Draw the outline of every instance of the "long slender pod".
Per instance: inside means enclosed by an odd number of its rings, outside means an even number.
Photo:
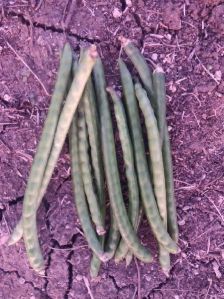
[[[36,222],[36,211],[37,213],[36,203],[40,201],[44,194],[48,185],[62,148],[74,114],[83,92],[84,88],[89,77],[98,55],[95,46],[91,46],[85,53],[81,63],[78,65],[77,70],[63,108],[59,118],[51,151],[51,154],[48,160],[44,175],[39,192],[38,199],[36,192],[33,192],[33,188],[36,184],[36,180],[38,180],[39,172],[35,170],[33,173],[34,180],[30,182],[24,197],[23,214],[23,235],[26,249],[29,261],[34,270],[38,272],[42,271],[44,267],[43,257],[42,257],[36,231],[37,231]],[[36,160],[37,165],[41,164],[41,161]]]
[[[103,122],[105,121],[103,117],[102,118],[102,113],[104,110],[105,105],[107,106],[106,84],[105,79],[104,73],[103,66],[101,66],[101,61],[99,61],[99,66],[95,69],[94,74],[94,83],[96,94],[96,102],[98,107],[99,113],[100,132],[101,138],[101,144],[102,152],[104,149],[104,145],[106,141],[103,132],[103,126],[104,126]],[[120,238],[120,234],[116,221],[114,214],[110,206],[110,213],[111,217],[110,218],[111,220],[109,232],[106,242],[105,247],[105,249],[108,254],[112,258],[118,245]]]
[[[96,98],[95,92],[93,84],[91,77],[87,83],[86,90],[87,92],[83,96],[85,114],[88,133],[90,145],[92,164],[93,166],[95,182],[97,195],[98,196],[103,222],[105,219],[105,206],[104,185],[104,181],[103,168],[101,156],[101,144],[99,126],[99,117],[97,109]],[[93,255],[90,265],[90,273],[91,277],[97,277],[100,268],[101,262],[96,255]],[[101,244],[104,246],[104,237],[100,237]]]
[[[88,132],[89,140],[90,144],[91,156],[93,167],[94,175],[96,183],[97,194],[100,198],[100,202],[104,201],[103,196],[104,198],[104,188],[103,175],[102,166],[101,151],[101,147],[99,127],[99,118],[97,109],[96,104],[95,93],[93,85],[91,78],[90,78],[87,83],[86,87],[86,91],[83,96],[85,115]]]
[[[174,241],[170,237],[165,228],[160,217],[159,213],[152,188],[147,163],[144,146],[142,133],[141,129],[139,113],[133,84],[130,72],[128,70],[124,62],[120,58],[119,63],[120,71],[123,89],[124,89],[125,100],[129,124],[131,131],[131,135],[134,147],[135,160],[137,171],[141,195],[147,218],[155,235],[157,239],[169,252],[174,253],[178,253],[178,248]]]
[[[164,168],[166,181],[166,187],[167,209],[167,213],[168,219],[167,217],[168,225],[168,231],[172,239],[176,242],[178,242],[178,228],[176,210],[176,206],[174,194],[173,172],[172,161],[171,149],[169,135],[169,134],[166,122],[165,125],[164,140],[162,149],[163,157]]]
[[[159,131],[157,126],[157,122],[152,108],[146,92],[138,82],[135,86],[136,93],[140,108],[144,116],[148,139],[150,158],[150,162],[152,173],[152,177],[155,195],[160,215],[162,219],[165,228],[167,228],[167,214],[166,191],[164,171],[162,152],[161,148]],[[168,251],[161,245],[159,245],[159,257],[162,268],[166,274],[169,272],[170,264],[170,259]]]
[[[117,249],[119,242],[121,238],[117,222],[116,218],[113,212],[112,207],[110,210],[110,226],[109,233],[107,237],[105,247],[105,252],[111,257],[109,258],[113,258]]]
[[[88,138],[86,126],[85,117],[83,106],[83,101],[79,106],[78,112],[79,112],[78,124],[79,148],[79,157],[81,170],[84,189],[89,206],[91,217],[93,222],[96,226],[96,230],[99,236],[105,233],[104,225],[101,213],[100,204],[94,189],[92,177],[92,173],[90,161],[88,153]],[[84,91],[84,95],[85,93],[87,91]]]
[[[114,105],[115,116],[118,128],[122,149],[123,153],[123,157],[125,166],[125,171],[127,179],[128,185],[129,200],[128,207],[128,212],[129,218],[133,227],[135,227],[138,221],[139,209],[139,192],[137,178],[134,165],[134,158],[133,153],[132,144],[128,128],[127,123],[126,117],[123,105],[120,99],[117,95],[113,88],[106,88],[110,95],[113,101]],[[117,249],[115,256],[115,262],[119,262],[119,256],[125,256],[128,250],[128,247],[125,241],[122,239]]]
[[[72,122],[69,134],[69,143],[70,151],[72,166],[72,178],[75,202],[79,219],[87,241],[89,246],[100,260],[106,261],[106,256],[98,239],[92,224],[88,209],[83,187],[82,175],[81,172],[79,155],[78,146],[78,135],[77,120],[77,116],[75,115]]]
[[[156,113],[157,117],[157,121],[160,135],[161,145],[163,144],[164,135],[166,119],[166,96],[165,79],[165,75],[163,70],[161,66],[157,66],[153,73],[153,83],[157,105],[157,109]]]
[[[159,102],[158,109],[158,125],[160,130],[160,134],[161,142],[163,139],[162,146],[162,150],[164,167],[166,184],[166,189],[167,211],[168,231],[172,239],[176,242],[178,242],[178,229],[176,211],[176,206],[174,194],[173,174],[172,163],[172,159],[170,145],[169,135],[166,120],[166,103],[165,80],[165,75],[163,69],[158,65],[153,73],[153,83],[155,90],[158,104]]]
[[[156,109],[157,105],[157,104],[154,97],[154,91],[152,79],[152,73],[144,57],[139,50],[130,40],[125,38],[126,37],[120,37],[121,44],[124,49],[126,54],[127,54],[137,71],[142,81],[145,88],[152,98],[149,99],[153,101],[152,102],[153,108]]]
[[[101,80],[102,84],[104,87],[101,92],[100,105],[101,128],[102,140],[103,156],[105,171],[110,199],[111,205],[122,237],[136,256],[141,260],[145,262],[151,262],[152,258],[149,252],[141,245],[135,232],[129,220],[126,209],[124,204],[122,195],[117,162],[115,148],[111,116],[107,97],[105,87],[105,83],[103,66],[101,61],[98,57],[94,70],[95,82]]]
[[[127,268],[130,264],[133,258],[133,255],[131,251],[130,250],[128,251],[123,253],[123,256],[121,256],[121,260],[125,257],[126,262],[126,266]],[[143,208],[141,205],[139,209],[139,213],[138,217],[137,222],[136,222],[134,227],[137,232],[139,228],[142,220],[143,214]]]
[[[72,60],[72,52],[69,44],[66,44],[63,50],[62,54],[56,82],[54,90],[48,112],[44,125],[43,130],[36,154],[34,160],[29,180],[35,179],[35,186],[32,186],[32,190],[33,194],[36,193],[36,197],[41,184],[41,182],[47,162],[53,141],[54,136],[63,100],[66,92],[66,89],[70,74],[71,70]],[[23,233],[23,229],[22,218],[21,218],[12,233],[8,242],[8,245],[12,245],[19,241],[22,237]],[[36,171],[38,171],[38,176],[36,176]],[[40,203],[41,202],[37,203],[37,208]]]

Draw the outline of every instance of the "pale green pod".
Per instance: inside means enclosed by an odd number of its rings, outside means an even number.
[[[101,64],[101,61],[99,61],[98,65],[95,66],[94,71],[94,83],[96,94],[96,102],[99,112],[99,117],[100,115],[99,121],[102,151],[103,149],[103,145],[105,142],[105,138],[102,131],[103,131],[103,125],[102,121],[104,121],[103,116],[102,118],[102,113],[105,108],[105,104],[103,104],[107,101],[107,97],[105,87],[106,85],[104,72],[103,67]],[[112,258],[114,254],[120,239],[120,233],[113,213],[111,210],[111,220],[108,238],[107,238],[105,246],[106,251],[110,256]]]
[[[133,258],[133,255],[131,251],[126,252],[122,253],[124,254],[124,257],[122,256],[121,258],[122,260],[125,256],[126,263],[126,267],[128,267],[130,265]],[[134,227],[137,232],[139,228],[139,226],[140,226],[143,215],[143,207],[141,206],[139,210],[139,214],[138,217],[137,222],[136,222]]]
[[[46,119],[44,125],[42,134],[34,160],[32,168],[38,167],[38,174],[35,178],[36,182],[33,191],[32,189],[33,194],[36,193],[36,198],[40,187],[42,178],[45,170],[53,141],[54,136],[61,108],[66,92],[66,90],[70,75],[72,63],[72,51],[69,44],[66,44],[63,50],[60,62],[60,65],[54,90]],[[12,233],[8,242],[8,245],[12,245],[19,241],[22,237],[23,233],[23,229],[22,218],[21,218]],[[31,176],[33,176],[32,172],[36,171],[35,169],[31,171],[30,178],[28,179],[32,180]],[[38,208],[40,204],[40,200],[37,204]]]
[[[115,216],[111,207],[110,216],[110,228],[108,236],[106,240],[105,248],[105,252],[111,257],[109,258],[113,258],[120,240],[121,239],[119,230]]]
[[[78,136],[77,119],[76,114],[73,119],[69,134],[69,145],[72,167],[72,179],[74,194],[74,198],[78,215],[79,217],[82,228],[89,246],[94,253],[100,260],[105,261],[108,259],[106,254],[105,254],[96,234],[91,221],[85,196],[84,191],[81,171],[79,155],[78,146]]]
[[[155,111],[156,109],[157,111],[157,105],[156,100],[154,96],[154,91],[152,79],[152,73],[144,57],[137,47],[128,39],[124,38],[126,37],[121,37],[120,39],[123,49],[124,47],[125,52],[128,56],[136,69],[143,83],[144,87],[149,95],[150,95],[150,100]]]
[[[34,187],[40,179],[39,177],[39,173],[35,168],[32,174],[33,179],[28,186],[24,197],[23,214],[23,229],[24,233],[23,236],[27,253],[32,252],[37,253],[41,256],[40,248],[37,236],[36,220],[37,202],[41,201],[48,185],[62,148],[74,114],[83,92],[84,88],[89,77],[98,55],[95,46],[91,46],[85,53],[81,63],[78,65],[77,70],[67,97],[58,121],[57,127],[52,147],[50,156],[47,163],[47,167],[45,170],[44,177],[41,183],[40,189],[37,198],[37,192],[34,192]],[[43,259],[39,258],[35,261],[31,255],[28,256],[31,266],[38,272],[44,268]],[[41,166],[41,159],[37,159],[36,164]]]
[[[169,251],[169,252],[176,253],[178,252],[178,248],[174,241],[170,237],[167,232],[161,220],[153,192],[148,169],[144,146],[142,133],[141,129],[139,113],[132,80],[130,73],[122,60],[119,60],[119,64],[121,76],[122,84],[124,91],[125,101],[128,119],[132,140],[134,147],[135,160],[141,196],[145,210],[145,213],[153,231],[158,241],[164,245]]]
[[[152,174],[152,178],[155,195],[160,214],[160,215],[166,227],[167,217],[166,196],[166,192],[164,170],[162,152],[160,142],[160,138],[156,119],[152,108],[146,92],[138,82],[135,86],[136,94],[139,104],[141,110],[143,114],[145,120],[145,124],[147,132],[149,153],[150,153],[150,162]]]
[[[162,146],[163,157],[164,169],[167,162],[166,160],[165,162],[164,152],[164,148],[167,147],[167,142],[166,140],[166,144],[164,144],[165,140],[165,131],[167,130],[166,119],[166,96],[165,79],[165,75],[163,69],[159,66],[157,66],[153,73],[153,84],[155,91],[155,95],[157,103],[157,112],[156,110],[158,127],[160,135],[160,142]],[[170,257],[168,252],[161,246],[159,246],[159,260],[162,268],[165,274],[167,275],[169,274],[170,266]],[[169,203],[171,198],[169,192],[168,191],[170,187],[169,184],[169,176],[171,175],[166,176],[166,171],[165,169],[166,192],[167,218],[165,222],[166,228],[167,226],[167,221],[169,222],[170,217],[169,216]],[[175,207],[174,205],[174,209],[176,210]],[[172,167],[172,163],[171,161],[171,165]],[[169,228],[168,231],[170,234],[169,230]],[[174,241],[176,241],[175,238]],[[167,135],[166,138],[167,139]]]
[[[99,127],[99,119],[98,112],[96,106],[96,102],[94,89],[93,84],[91,78],[87,81],[86,91],[83,96],[85,115],[88,132],[90,146],[92,163],[93,165],[93,170],[96,183],[97,194],[100,198],[99,197],[100,202],[104,202],[104,186],[102,165],[101,152],[101,147]]]
[[[93,168],[96,190],[100,205],[101,213],[104,222],[105,214],[104,178],[102,161],[101,142],[100,138],[99,121],[99,117],[97,109],[96,98],[94,87],[91,78],[87,81],[86,92],[83,96],[85,114],[88,133],[90,146],[91,158]],[[101,262],[96,255],[93,255],[90,265],[90,277],[97,277],[100,269]],[[104,237],[100,237],[101,243],[104,247]]]
[[[165,127],[166,119],[166,96],[165,79],[165,75],[163,70],[161,66],[157,66],[153,73],[153,84],[155,92],[155,96],[157,104],[157,111],[156,111],[158,127],[160,136],[161,145],[163,144]]]
[[[167,227],[167,216],[166,193],[165,180],[164,171],[163,160],[160,142],[160,138],[156,119],[152,108],[146,92],[138,82],[135,86],[136,95],[139,102],[139,105],[144,116],[148,139],[148,144],[150,156],[150,162],[152,174],[153,185],[159,211],[165,230]],[[163,268],[167,267],[167,262],[169,258],[168,251],[166,254],[166,249],[169,249],[163,247],[163,244],[160,244],[160,254],[162,266]],[[164,259],[166,255],[167,259]]]
[[[117,222],[122,237],[136,256],[141,260],[145,262],[152,262],[152,257],[148,251],[143,247],[139,241],[137,236],[129,220],[123,199],[119,177],[118,167],[117,162],[115,148],[111,116],[106,91],[104,90],[105,94],[99,98],[100,104],[99,103],[101,122],[102,145],[103,151],[103,158],[105,171],[110,199],[111,206]],[[98,78],[103,78],[103,72],[104,72],[101,60],[100,61],[99,57],[94,68],[95,83]]]
[[[83,101],[79,106],[78,113],[79,111],[78,126],[78,137],[79,157],[82,177],[84,188],[92,220],[96,227],[96,230],[99,236],[105,234],[104,223],[103,219],[101,214],[100,203],[94,190],[93,182],[92,177],[92,171],[88,153],[88,137],[87,132],[84,112],[83,107]],[[84,93],[85,95],[85,90]]]
[[[120,140],[122,148],[123,156],[125,167],[125,171],[127,179],[128,185],[129,200],[128,205],[128,215],[133,227],[137,226],[135,225],[138,221],[139,209],[139,192],[137,178],[134,164],[134,160],[132,144],[128,128],[127,123],[126,117],[123,105],[120,99],[112,88],[107,88],[107,90],[110,94],[114,104],[114,108],[115,116],[118,128]],[[125,241],[122,239],[116,251],[115,256],[115,261],[116,263],[120,261],[120,258],[125,257],[128,250],[128,247]]]
[[[167,209],[167,213],[168,219],[167,217],[168,225],[168,231],[172,239],[176,242],[178,242],[178,228],[176,210],[176,206],[174,194],[173,172],[171,150],[169,136],[167,125],[166,123],[165,125],[164,140],[162,149],[163,157],[164,167],[166,182],[166,187]]]

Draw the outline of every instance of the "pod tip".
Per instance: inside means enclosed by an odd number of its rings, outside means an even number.
[[[154,71],[154,73],[164,73],[164,71],[162,67],[163,66],[157,65]]]
[[[104,235],[105,235],[106,231],[105,231],[104,227],[100,226],[96,228],[97,234],[101,236]]]
[[[124,47],[126,47],[130,42],[131,41],[123,36],[120,36],[119,39],[120,43],[121,41],[121,46]]]
[[[92,44],[89,49],[90,55],[92,58],[97,58],[98,56],[97,48],[95,44]]]

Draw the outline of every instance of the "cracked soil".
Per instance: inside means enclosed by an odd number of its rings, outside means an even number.
[[[157,261],[149,265],[139,264],[141,278],[140,297],[146,299],[224,298],[224,119],[224,37],[224,0],[188,0],[158,1],[138,0],[127,1],[71,0],[66,1],[54,0],[15,0],[9,1],[1,0],[0,5],[0,207],[0,299],[24,298],[29,299],[86,299],[90,296],[83,277],[88,279],[92,296],[96,299],[120,299],[137,298],[138,278],[135,262],[126,268],[124,262],[116,266],[113,261],[103,265],[98,280],[91,281],[88,274],[91,254],[83,237],[74,205],[71,184],[69,155],[66,144],[62,152],[47,192],[38,213],[39,236],[47,268],[45,277],[39,277],[30,269],[26,257],[23,241],[14,246],[8,247],[5,242],[21,215],[23,197],[30,168],[40,135],[49,104],[50,98],[27,68],[15,55],[8,46],[7,41],[32,69],[44,84],[50,94],[53,88],[61,50],[66,40],[70,42],[76,54],[80,47],[92,43],[96,43],[105,65],[107,82],[121,88],[116,61],[120,53],[119,35],[123,35],[134,40],[141,49],[150,64],[160,63],[166,71],[167,99],[167,115],[173,150],[175,185],[180,238],[179,243],[181,253],[172,258],[172,268],[169,278],[162,274]],[[140,230],[141,240],[150,247],[155,254],[157,248],[147,224],[144,220]],[[122,173],[122,159],[119,144],[117,149]]]

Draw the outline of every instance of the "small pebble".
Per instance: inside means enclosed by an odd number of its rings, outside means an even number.
[[[185,220],[183,219],[179,221],[178,222],[178,223],[180,226],[185,225]]]
[[[12,99],[11,98],[8,94],[5,94],[3,98],[4,98],[4,101],[8,102]]]
[[[132,7],[132,1],[130,0],[126,0],[126,3],[127,7]]]
[[[158,57],[158,54],[157,53],[153,53],[152,56],[152,60],[157,61]]]
[[[82,281],[83,277],[82,275],[78,274],[79,275],[75,275],[77,276],[75,277],[77,281]]]
[[[222,77],[222,72],[219,70],[215,72],[215,77],[217,81],[221,81]]]
[[[116,19],[120,18],[122,16],[122,12],[117,8],[114,8],[113,13],[113,17]]]
[[[19,280],[18,280],[21,285],[23,285],[25,283],[25,279],[21,277],[20,276]]]

